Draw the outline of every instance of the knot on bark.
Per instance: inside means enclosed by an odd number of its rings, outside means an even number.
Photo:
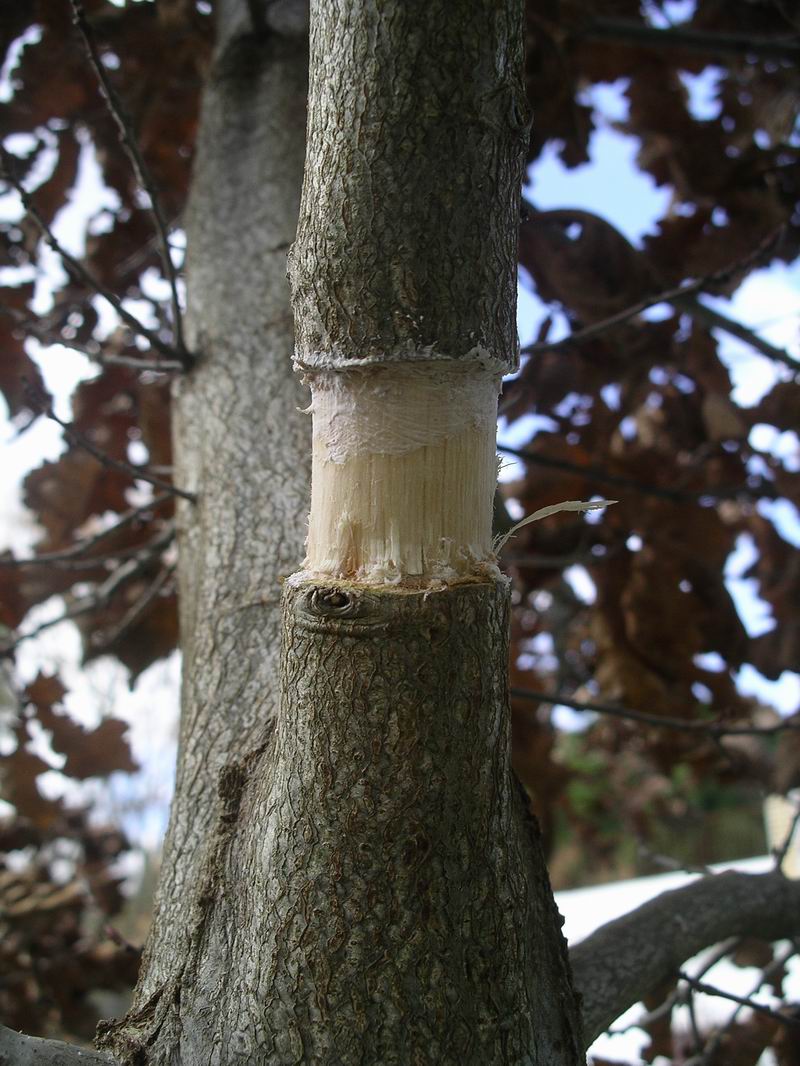
[[[358,601],[356,597],[341,589],[335,588],[314,588],[308,598],[308,605],[311,611],[324,617],[351,617],[358,613]]]

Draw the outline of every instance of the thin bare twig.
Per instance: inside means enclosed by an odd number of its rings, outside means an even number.
[[[683,993],[679,985],[671,992],[659,1006],[638,1016],[625,1025],[611,1028],[607,1031],[610,1036],[622,1035],[634,1029],[646,1029],[671,1013],[673,1009],[684,1001]],[[727,956],[736,949],[740,942],[740,938],[734,937],[725,941],[710,952],[695,975],[695,979],[701,978]]]
[[[0,302],[0,312],[11,318],[32,337],[44,346],[59,345],[81,353],[93,362],[101,366],[111,366],[118,365],[142,371],[165,373],[185,370],[184,364],[176,360],[165,360],[158,357],[150,359],[103,354],[101,342],[95,341],[98,347],[95,351],[87,345],[80,344],[73,340],[64,338],[53,330],[42,326],[40,321],[18,309]]]
[[[768,1016],[786,1025],[793,1026],[800,1026],[800,1019],[787,1016],[748,997],[742,997],[697,980],[681,970],[679,978],[696,991],[708,995],[725,999]]]
[[[687,27],[663,29],[622,19],[606,18],[596,18],[573,31],[572,39],[612,40],[630,45],[664,48],[676,48],[699,52],[708,55],[731,55],[793,60],[796,64],[800,59],[800,45],[796,35],[767,37],[744,34],[706,32]]]
[[[698,1022],[695,1007],[695,991],[689,984],[684,984],[681,989],[682,993],[682,1000],[688,1011],[694,1050],[698,1051],[703,1048],[704,1042]]]
[[[753,1006],[748,1002],[739,1004],[722,1027],[712,1034],[699,1054],[693,1057],[686,1062],[685,1066],[706,1066],[711,1062],[725,1035],[733,1028],[744,1006]],[[750,995],[755,995],[772,975],[780,971],[792,957],[798,953],[797,943],[793,942],[792,946],[777,956],[762,970],[758,980],[752,988]]]
[[[0,174],[15,190],[19,196],[26,211],[39,230],[44,240],[61,259],[67,269],[74,277],[103,298],[111,305],[123,321],[137,334],[145,338],[151,346],[169,359],[181,360],[181,353],[160,339],[157,334],[143,324],[125,308],[120,299],[115,293],[106,287],[63,247],[41,215],[19,179],[13,174],[14,158],[0,144]]]
[[[197,503],[197,496],[173,485],[152,474],[125,461],[114,458],[99,448],[88,438],[68,423],[58,417],[50,405],[42,402],[40,397],[33,397],[33,402],[37,404],[43,414],[61,427],[67,440],[74,445],[86,451],[105,467],[122,472],[133,478],[147,482],[167,492],[185,499],[193,503]]]
[[[758,263],[769,249],[777,242],[784,230],[783,225],[769,234],[753,251],[718,270],[696,279],[645,297],[636,303],[602,320],[580,329],[557,341],[542,341],[521,348],[523,354],[532,355],[554,351],[588,341],[617,326],[621,325],[650,308],[662,303],[672,303],[679,307],[684,302],[688,305],[691,297],[691,310],[711,325],[724,329],[755,347],[767,356],[783,363],[795,372],[800,371],[800,363],[785,351],[769,344],[747,327],[728,318],[694,299],[700,292],[727,282],[736,274]]]
[[[104,366],[118,366],[132,369],[142,372],[158,373],[162,374],[184,371],[186,368],[182,362],[165,360],[145,360],[132,357],[112,355],[106,356],[101,355],[97,361]]]
[[[77,542],[68,548],[25,558],[0,558],[0,567],[13,568],[67,564],[74,566],[74,560],[92,550],[106,539],[132,523],[142,514],[155,509],[173,498],[173,492],[158,495],[148,502],[123,512],[115,523],[93,535]],[[103,560],[94,557],[81,561],[81,567],[93,567]]]
[[[688,864],[669,856],[653,851],[644,840],[638,839],[637,844],[638,853],[644,858],[648,859],[659,868],[672,872],[683,872],[708,876],[714,872],[706,865],[698,865]]]
[[[747,486],[702,490],[688,490],[672,489],[648,484],[626,476],[612,473],[596,465],[574,463],[498,443],[497,450],[519,458],[536,465],[582,475],[604,484],[612,485],[632,490],[641,495],[647,495],[680,503],[696,504],[701,500],[711,500],[744,497],[751,498],[776,498],[778,494],[766,479],[761,479],[765,491],[757,491]]]
[[[162,569],[148,587],[124,615],[117,625],[91,634],[90,641],[94,647],[107,647],[113,643],[137,622],[144,614],[150,605],[158,596],[173,576],[176,568],[174,564]]]
[[[715,328],[734,336],[755,349],[768,358],[785,365],[795,372],[800,372],[800,362],[785,350],[777,347],[758,335],[755,330],[727,316],[703,303],[695,298],[687,309],[690,314],[708,328]]]
[[[563,694],[548,694],[526,689],[512,688],[508,691],[512,697],[558,705],[567,706],[577,711],[597,713],[667,729],[705,735],[714,738],[729,736],[772,736],[784,731],[800,730],[800,722],[793,720],[785,720],[770,726],[742,725],[726,725],[718,720],[704,721],[678,719],[597,702],[579,701]]]
[[[154,558],[170,544],[174,537],[174,523],[170,523],[163,531],[141,548],[131,559],[117,567],[102,584],[98,586],[89,594],[79,599],[59,616],[41,623],[28,632],[18,635],[1,647],[0,654],[9,655],[22,643],[63,622],[72,620],[108,604],[122,585],[144,571]]]
[[[785,839],[780,847],[773,849],[773,855],[776,869],[780,869],[786,857],[794,839],[800,822],[800,806],[798,806],[793,818]]]
[[[257,36],[263,35],[267,30],[267,23],[264,10],[263,0],[246,0],[246,4],[253,32]]]
[[[94,70],[110,113],[118,128],[120,141],[129,157],[137,180],[148,196],[157,234],[164,273],[170,287],[175,346],[179,360],[185,369],[191,365],[192,360],[186,349],[183,336],[182,316],[178,292],[176,271],[171,258],[167,223],[162,211],[151,174],[138,146],[129,117],[108,76],[100,56],[94,32],[86,16],[81,0],[70,0],[74,22],[80,32],[91,64]]]

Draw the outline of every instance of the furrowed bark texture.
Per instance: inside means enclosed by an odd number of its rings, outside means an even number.
[[[293,579],[285,590],[284,689],[275,745],[227,774],[205,914],[185,961],[180,997],[147,1063],[366,1066],[528,1064],[555,1066],[580,1062],[565,950],[536,831],[508,771],[509,733],[505,707],[508,607],[503,585],[476,582],[433,592],[328,586]]]
[[[468,485],[494,456],[494,439],[481,430],[493,393],[451,425],[420,417],[434,395],[456,404],[441,359],[458,360],[475,379],[516,365],[515,264],[525,111],[521,89],[522,9],[516,0],[329,2],[312,7],[308,158],[298,235],[290,260],[299,367],[311,378],[316,442],[311,527],[316,528],[319,477],[330,497],[360,506],[350,487],[360,457],[383,456],[371,511],[345,515],[316,555],[318,573],[293,577],[284,598],[284,696],[267,807],[273,813],[244,855],[263,839],[267,876],[258,886],[270,899],[265,954],[253,973],[271,1010],[270,1050],[275,1063],[430,1064],[574,1066],[581,1058],[579,1015],[541,848],[511,778],[506,690],[508,593],[505,582],[455,579],[449,563],[460,554],[476,575],[491,561],[490,544],[468,544],[441,511],[430,551],[420,551],[423,521],[401,530],[397,488],[405,461],[438,444],[477,448],[461,475]],[[415,466],[415,477],[437,482],[447,448]],[[329,546],[331,574],[356,574],[368,583],[327,581],[318,575]],[[381,519],[388,529],[373,557],[362,547]],[[449,553],[447,571],[432,566],[437,537]],[[474,498],[491,520],[491,483]],[[243,912],[226,927],[249,926]],[[405,403],[413,418],[395,417]]]
[[[181,641],[183,652],[182,708],[176,788],[164,853],[154,921],[133,1009],[176,995],[188,942],[193,933],[200,872],[219,801],[217,783],[223,766],[259,745],[277,715],[280,630],[280,579],[295,569],[305,538],[310,461],[310,420],[297,410],[308,401],[291,370],[293,336],[285,260],[295,231],[304,159],[308,45],[301,23],[296,34],[273,31],[253,34],[246,3],[227,0],[217,5],[220,33],[216,59],[207,84],[187,224],[188,338],[199,359],[196,369],[179,383],[174,400],[176,481],[198,495],[197,506],[179,507]]]
[[[371,0],[331,0],[314,5],[311,30],[308,163],[297,239],[290,260],[299,362],[306,366],[328,366],[349,359],[382,362],[422,354],[455,358],[478,355],[506,371],[516,364],[516,254],[524,148],[529,122],[522,79],[523,30],[520,4],[503,0],[396,0],[378,4]]]

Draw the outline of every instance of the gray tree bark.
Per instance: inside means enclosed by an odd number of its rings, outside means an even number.
[[[149,1005],[117,1030],[114,1048],[124,1063],[146,1048],[147,1064],[445,1064],[528,1063],[540,1066],[580,1062],[579,1028],[569,985],[566,953],[536,831],[509,774],[506,687],[507,600],[505,587],[467,584],[437,592],[322,588],[314,583],[291,583],[285,592],[284,691],[276,741],[223,775],[223,807],[205,868],[195,935],[184,958],[179,997]]]
[[[587,1045],[603,1032],[616,1018],[652,990],[674,977],[684,962],[706,948],[732,937],[753,937],[768,941],[796,937],[800,931],[800,882],[788,880],[779,871],[758,876],[734,872],[705,877],[682,888],[666,892],[632,912],[603,926],[571,950],[570,957],[576,982],[582,993],[584,1033]]]
[[[180,630],[183,659],[180,735],[176,785],[151,931],[135,1000],[136,1007],[174,992],[194,926],[193,899],[219,802],[218,783],[223,767],[259,745],[277,717],[280,632],[280,581],[296,567],[305,539],[310,471],[310,425],[299,409],[309,401],[291,371],[293,331],[286,272],[287,253],[295,232],[304,164],[307,87],[307,4],[284,2],[275,6],[260,32],[255,32],[245,0],[224,0],[217,4],[218,42],[206,89],[187,219],[187,336],[199,364],[176,388],[173,407],[176,481],[197,493],[198,502],[178,509]]]
[[[704,878],[681,889],[663,894],[622,918],[605,925],[569,952],[576,985],[581,993],[584,1042],[586,1047],[615,1019],[651,991],[675,976],[681,964],[694,954],[732,936],[753,936],[769,941],[800,936],[800,882],[787,880],[778,872],[755,876],[733,873]],[[108,1054],[94,1053],[61,1042],[30,1037],[0,1026],[0,1066],[119,1066],[119,1060]]]

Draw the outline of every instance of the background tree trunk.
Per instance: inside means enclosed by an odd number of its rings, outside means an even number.
[[[255,34],[244,2],[225,0],[218,4],[218,45],[206,89],[187,220],[188,340],[200,358],[195,370],[177,383],[174,410],[175,478],[198,494],[198,505],[179,508],[179,574],[183,663],[181,724],[176,786],[164,851],[153,925],[136,995],[136,1006],[158,999],[178,982],[194,925],[193,898],[218,803],[218,783],[222,767],[255,747],[274,722],[277,707],[280,630],[280,580],[295,568],[305,540],[310,463],[310,425],[299,409],[308,401],[291,370],[293,335],[285,259],[296,228],[304,159],[307,86],[307,24],[284,3],[284,21]]]

